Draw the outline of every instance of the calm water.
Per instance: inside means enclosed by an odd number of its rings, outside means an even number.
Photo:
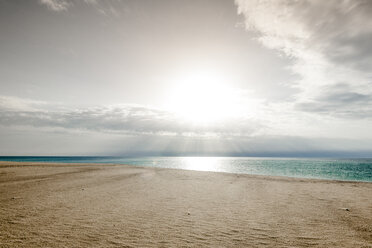
[[[324,159],[272,158],[228,157],[141,157],[137,158],[117,157],[0,157],[1,161],[39,162],[54,162],[77,163],[106,163],[125,164],[166,168],[172,168],[193,170],[225,172],[263,175],[284,176],[304,178],[333,179],[338,180],[365,181],[372,182],[372,159]]]

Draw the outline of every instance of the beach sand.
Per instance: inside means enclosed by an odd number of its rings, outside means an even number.
[[[0,247],[372,247],[372,183],[301,179],[167,169],[135,167],[123,165],[65,164],[18,163],[0,162]]]

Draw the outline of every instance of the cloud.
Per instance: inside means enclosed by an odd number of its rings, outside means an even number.
[[[0,110],[3,111],[27,111],[29,112],[36,111],[41,107],[47,104],[46,102],[33,100],[29,99],[22,99],[17,97],[7,96],[0,96]]]
[[[72,4],[71,2],[64,0],[39,0],[39,3],[48,7],[50,10],[59,12],[60,11],[64,11],[68,9]]]
[[[85,130],[99,132],[106,132],[128,134],[135,134],[178,135],[203,137],[218,136],[238,136],[236,135],[250,136],[259,131],[262,126],[257,121],[240,119],[241,120],[227,120],[210,126],[196,125],[178,118],[173,113],[159,109],[136,105],[115,105],[73,109],[66,106],[61,106],[54,104],[11,97],[0,96],[0,125],[7,126],[25,126],[41,128],[62,128],[68,130]]]
[[[49,9],[53,11],[59,12],[62,11],[66,11],[71,7],[74,5],[84,4],[92,7],[99,13],[105,16],[116,17],[120,16],[120,12],[119,9],[123,9],[123,6],[120,5],[122,1],[113,1],[87,0],[81,1],[83,0],[39,0],[40,5],[45,5]]]
[[[120,1],[107,1],[89,0],[84,0],[86,4],[90,5],[90,6],[94,7],[95,10],[102,15],[107,16],[116,17],[120,16],[120,10],[124,10],[126,9],[122,6]]]
[[[210,155],[233,156],[298,156],[337,155],[358,154],[370,154],[370,149],[372,142],[372,136],[367,131],[372,122],[353,122],[353,125],[343,123],[324,118],[295,118],[294,113],[286,110],[282,105],[276,112],[273,107],[266,118],[241,118],[222,121],[209,126],[197,125],[178,118],[173,113],[159,109],[137,105],[117,105],[77,108],[56,103],[37,101],[6,96],[0,96],[0,152],[4,155],[24,155],[28,154],[49,155],[134,155]],[[325,102],[333,101],[335,105],[342,101],[351,102],[358,101],[361,96],[352,94],[348,95],[338,95],[348,84],[343,84],[329,90],[332,94],[323,96],[333,99]],[[328,111],[327,106],[323,106],[324,111]],[[309,108],[308,112],[315,111]]]
[[[368,39],[372,33],[372,19],[370,15],[372,8],[372,2],[361,0],[331,0],[327,1],[315,0],[306,0],[302,1],[284,0],[273,1],[265,0],[236,0],[238,7],[238,13],[245,15],[247,29],[259,32],[260,36],[259,40],[264,44],[269,47],[281,50],[292,56],[309,59],[312,53],[320,53],[324,55],[347,56],[351,58],[372,45],[368,42]]]
[[[313,101],[299,103],[295,106],[299,110],[310,112],[321,113],[337,116],[345,118],[372,118],[372,95],[357,93],[359,92],[353,92],[352,88],[349,84],[340,83],[340,84],[329,86],[323,88],[323,94],[319,96]]]
[[[363,114],[351,114],[358,111],[362,107],[367,110],[362,112],[370,116],[371,101],[372,93],[371,81],[372,57],[372,18],[370,14],[372,10],[372,1],[356,0],[331,0],[327,1],[317,0],[306,0],[302,1],[284,0],[273,1],[265,0],[235,0],[238,7],[238,13],[244,15],[246,29],[257,34],[257,40],[270,49],[274,49],[296,61],[292,68],[293,72],[299,75],[301,79],[292,84],[301,91],[296,95],[295,110],[333,114],[340,117],[345,116],[361,118]],[[335,93],[336,87],[347,81],[348,87],[339,88]]]

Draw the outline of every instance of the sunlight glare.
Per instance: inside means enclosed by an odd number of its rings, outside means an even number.
[[[218,171],[219,166],[220,168],[220,162],[221,164],[220,158],[216,157],[185,157],[183,158],[183,162],[186,166],[184,167],[190,170],[207,171]]]
[[[237,115],[240,110],[239,101],[240,96],[238,90],[227,86],[226,82],[216,73],[210,73],[205,72],[201,73],[195,73],[186,76],[177,81],[177,85],[171,91],[169,105],[170,109],[180,117],[195,124],[201,124],[206,125],[227,119]]]

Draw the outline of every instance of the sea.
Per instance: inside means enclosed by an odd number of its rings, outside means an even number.
[[[70,163],[92,163],[115,164],[126,164],[136,166],[142,166],[191,170],[222,172],[245,174],[293,177],[300,178],[329,179],[332,180],[357,181],[372,182],[372,158],[358,158],[354,159],[348,158],[278,158],[244,157],[122,157],[92,156],[0,156],[0,161],[35,162]]]

